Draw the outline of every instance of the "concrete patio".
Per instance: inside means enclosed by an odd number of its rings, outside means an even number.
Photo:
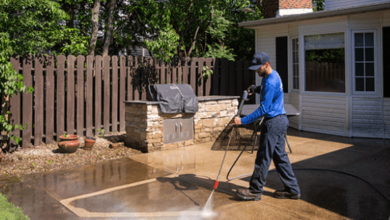
[[[64,171],[26,176],[22,182],[1,182],[1,193],[7,196],[12,203],[22,208],[23,212],[32,219],[203,219],[199,214],[209,197],[225,151],[211,151],[212,142],[175,149],[144,154]],[[284,188],[276,172],[269,172],[264,194],[261,200],[256,202],[246,202],[238,201],[233,197],[235,189],[248,186],[249,177],[240,178],[227,182],[225,177],[230,167],[241,151],[229,151],[224,164],[218,189],[213,195],[212,200],[213,210],[217,215],[210,219],[384,219],[390,219],[390,202],[367,183],[357,178],[336,172],[324,171],[295,170],[302,193],[302,198],[296,201],[290,200],[279,200],[272,197],[272,191]],[[341,171],[356,175],[372,183],[388,197],[390,197],[390,140],[349,138],[297,131],[289,128],[288,137],[293,153],[288,155],[294,168],[321,168]],[[252,172],[256,155],[249,152],[244,153],[231,173],[231,177]],[[272,164],[270,170],[275,169]]]

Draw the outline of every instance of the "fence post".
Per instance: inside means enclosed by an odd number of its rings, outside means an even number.
[[[82,54],[77,57],[77,117],[76,115],[77,122],[76,120],[77,128],[77,135],[82,136],[84,136],[84,104],[85,98],[84,87],[85,89],[84,80],[84,74],[85,58]]]
[[[112,125],[111,130],[113,132],[117,132],[118,122],[118,58],[117,56],[113,56],[112,59],[112,88],[111,103],[112,101],[111,122]]]
[[[205,58],[199,58],[198,61],[198,70],[196,75],[197,93],[198,96],[204,96],[203,92],[204,88],[204,84],[203,73],[203,69]]]
[[[95,61],[95,107],[95,135],[99,134],[96,131],[96,130],[102,128],[102,78],[103,60],[101,56],[99,55],[100,56],[96,56]]]
[[[190,84],[195,94],[197,94],[196,88],[197,90],[196,77],[196,66],[197,64],[196,63],[200,60],[197,58],[192,58],[191,61],[190,78]]]
[[[41,145],[42,143],[43,130],[44,122],[43,124],[44,114],[44,92],[43,90],[44,86],[43,67],[45,60],[42,56],[40,56],[35,58],[35,89],[34,87],[35,94],[35,101],[34,105],[35,109],[35,117],[34,126],[33,126],[35,131],[34,134],[34,145]]]
[[[203,95],[208,96],[209,96],[211,91],[210,92],[211,84],[212,75],[208,75],[210,76],[207,76],[205,84],[205,94]],[[213,71],[214,68],[212,67],[212,63],[211,65],[213,59],[211,58],[206,58],[206,66],[209,68],[207,69]]]
[[[134,100],[140,100],[140,96],[139,92],[140,86],[140,78],[137,73],[139,72],[139,66],[138,57],[134,57],[135,61],[134,69],[133,74],[134,97]]]
[[[212,85],[213,89],[213,95],[218,95],[219,93],[220,76],[219,78],[220,71],[220,67],[221,59],[219,58],[215,58],[214,61],[213,78],[212,76],[213,81]]]
[[[46,143],[49,144],[53,142],[54,126],[54,115],[55,95],[55,81],[54,83],[55,78],[54,71],[55,65],[55,61],[53,56],[48,56],[47,58],[46,71],[46,120]]]
[[[111,58],[110,56],[107,56],[103,57],[103,78],[104,82],[103,85],[104,87],[103,92],[104,96],[102,104],[103,104],[103,124],[105,132],[107,132],[107,134],[110,130],[110,62]]]
[[[74,106],[75,90],[74,88],[75,84],[75,78],[74,73],[75,69],[74,66],[75,60],[75,56],[71,55],[68,56],[67,65],[68,69],[67,74],[67,81],[66,85],[67,94],[67,98],[66,102],[67,106],[67,115],[65,123],[67,124],[67,134],[74,134],[74,116],[75,110]]]
[[[126,58],[125,56],[121,56],[120,59],[120,82],[119,103],[119,127],[119,131],[124,131],[125,129],[125,105],[124,100],[125,102],[126,88]]]
[[[86,115],[85,113],[86,121],[86,136],[91,136],[93,135],[92,131],[93,123],[93,104],[94,106],[93,97],[93,68],[94,68],[93,64],[94,60],[94,56],[90,55],[88,56],[87,57],[87,62],[86,81],[86,92],[85,90],[86,96]]]
[[[57,58],[58,63],[57,68],[57,116],[56,114],[57,120],[57,126],[56,137],[57,143],[60,139],[58,138],[64,133],[65,125],[65,73],[65,69],[66,57],[60,54]]]
[[[127,80],[127,100],[129,101],[133,100],[133,82],[132,84],[133,77],[133,73],[132,75],[134,68],[133,61],[133,57],[131,56],[128,57]]]
[[[22,146],[23,148],[28,147],[30,146],[30,142],[32,133],[33,124],[32,124],[33,102],[33,94],[29,93],[24,93],[23,95],[22,93],[23,103],[22,102],[23,119],[22,123],[24,127],[27,123],[28,124],[23,131],[23,141]],[[33,78],[31,72],[32,68],[33,58],[32,56],[27,56],[23,61],[24,65],[23,66],[24,84],[27,88],[33,86]]]

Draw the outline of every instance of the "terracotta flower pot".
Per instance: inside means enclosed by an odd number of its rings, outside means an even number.
[[[92,137],[85,137],[85,145],[84,149],[87,150],[92,150],[94,143],[95,145],[96,139]]]
[[[61,135],[60,137],[61,141],[65,141],[78,140],[78,135],[66,135],[66,137],[63,136],[65,135]]]
[[[77,139],[78,140],[63,141],[59,142],[58,145],[61,152],[66,153],[72,153],[76,152],[79,147],[80,143],[81,142]]]

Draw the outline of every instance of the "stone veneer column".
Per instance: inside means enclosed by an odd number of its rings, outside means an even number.
[[[194,143],[202,143],[214,141],[231,120],[237,113],[238,109],[238,102],[237,98],[232,100],[227,100],[209,101],[199,102],[199,111],[195,114],[194,121]]]

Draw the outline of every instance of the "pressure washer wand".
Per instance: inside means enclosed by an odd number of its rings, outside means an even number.
[[[227,126],[234,126],[234,119],[235,117],[239,117],[241,114],[243,106],[245,101],[248,101],[248,91],[246,90],[244,90],[241,99],[242,97],[241,102],[239,106],[238,112],[237,113],[229,123]],[[231,132],[230,132],[228,144],[226,148],[225,152],[221,165],[218,175],[213,188],[216,190],[219,184],[219,180],[218,182],[221,173],[224,161],[229,147],[232,135],[234,132],[234,128],[236,127],[233,127]]]

